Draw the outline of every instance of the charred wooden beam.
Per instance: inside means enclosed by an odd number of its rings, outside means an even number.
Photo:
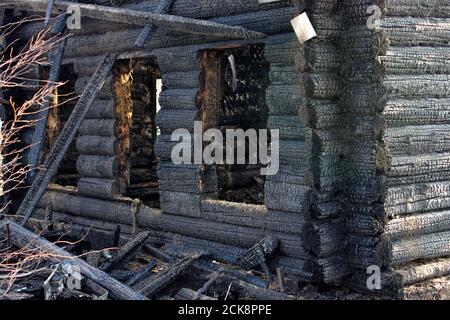
[[[104,272],[108,272],[114,269],[117,269],[123,266],[134,258],[134,257],[140,250],[151,233],[147,231],[146,232],[142,232],[138,234],[135,238],[130,241],[121,248],[120,249],[113,260],[106,263],[101,268]]]
[[[38,115],[39,120],[35,126],[31,145],[28,154],[27,164],[34,170],[39,164],[42,157],[45,135],[52,97],[47,95]],[[67,38],[63,38],[57,47],[50,52],[49,57],[51,66],[48,79],[50,86],[54,86],[59,78],[60,71],[63,57],[67,41]],[[34,178],[36,175],[36,171],[31,171],[28,178]]]
[[[104,199],[114,199],[120,195],[120,187],[119,182],[115,179],[110,179],[88,178],[80,178],[77,185],[78,189],[78,192],[82,195]]]
[[[277,248],[279,243],[277,239],[271,236],[267,236],[251,248],[242,256],[238,260],[238,264],[245,269],[251,269],[259,265],[260,265],[263,270],[266,274],[270,274],[266,263],[266,259],[271,255],[272,255]]]
[[[211,261],[204,259],[200,259],[194,263],[194,267],[198,269],[206,270],[212,272],[216,272],[220,271],[224,275],[240,280],[261,288],[267,288],[269,285],[268,281],[261,278],[248,273],[244,273],[238,270],[221,266]]]
[[[142,281],[148,274],[157,264],[157,260],[156,259],[152,259],[148,264],[141,269],[132,277],[126,282],[126,285],[131,286],[132,286]]]
[[[225,25],[219,23],[189,18],[177,16],[151,13],[135,10],[88,4],[76,4],[80,9],[82,15],[90,18],[142,26],[153,25],[170,29],[181,32],[188,33],[208,35],[218,37],[223,37],[231,39],[243,39],[264,38],[264,34],[246,29],[241,27]],[[8,7],[30,9],[37,12],[47,11],[46,10],[48,0],[12,0],[8,2]],[[68,10],[66,8],[76,3],[69,1],[61,1],[55,0],[54,7],[55,10]]]
[[[435,278],[444,277],[450,275],[450,258],[442,259],[432,262],[414,266],[404,268],[396,271],[402,276],[405,285],[410,285],[428,280]]]
[[[147,297],[151,298],[160,292],[187,271],[199,257],[199,255],[195,255],[186,257],[178,261],[165,270],[160,272],[135,286],[134,288]]]
[[[47,6],[45,18],[44,23],[45,26],[48,26],[49,21],[53,10],[54,0],[49,0]]]
[[[136,41],[135,43],[137,47],[141,48],[145,46],[146,43],[150,40],[153,35],[157,30],[157,27],[156,27],[152,25],[146,25],[143,29]],[[161,0],[156,10],[155,11],[156,14],[167,14],[175,0]]]
[[[79,267],[82,275],[108,290],[109,294],[114,298],[124,300],[146,300],[146,297],[141,294],[134,291],[129,287],[114,279],[104,272],[93,267],[83,260],[58,247],[45,239],[26,229],[13,221],[8,220],[0,222],[0,233],[5,236],[6,232],[6,226],[9,224],[11,240],[14,246],[32,248],[43,252],[52,260],[59,262],[69,259]]]

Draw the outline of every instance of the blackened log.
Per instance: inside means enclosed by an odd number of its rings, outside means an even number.
[[[266,90],[266,103],[272,115],[298,115],[299,108],[304,104],[304,96],[302,93],[303,91],[299,85],[270,85]]]
[[[243,281],[234,281],[232,288],[237,289],[240,294],[240,299],[265,300],[295,300],[295,297],[279,292],[272,290],[259,287],[248,283]]]
[[[80,175],[84,177],[111,179],[118,177],[119,173],[119,159],[114,156],[110,157],[106,156],[96,156],[82,155],[78,157],[77,164],[77,170]]]
[[[147,231],[140,233],[134,238],[122,247],[118,251],[113,260],[106,263],[100,269],[105,272],[109,272],[114,269],[118,269],[122,267],[127,263],[133,259],[134,257],[140,250],[151,233]]]
[[[204,76],[200,70],[196,70],[194,71],[175,72],[165,73],[162,74],[162,80],[165,87],[170,89],[195,88],[200,88],[200,84],[202,81],[201,77]],[[183,63],[180,60],[179,63]]]
[[[397,97],[422,97],[431,96],[437,98],[439,97],[444,98],[450,94],[450,75],[427,74],[423,75],[387,75],[384,80],[384,85],[388,91],[388,92]]]
[[[146,25],[137,39],[135,43],[136,47],[142,48],[151,38],[157,29],[158,28],[152,25]],[[174,0],[161,0],[159,4],[154,13],[159,14],[165,14],[169,13],[170,8],[174,2]]]
[[[113,136],[111,137],[116,137],[120,135],[123,131],[119,123],[116,119],[85,119],[80,127],[79,132],[82,135],[94,135],[108,137]]]
[[[403,281],[405,285],[410,285],[436,278],[444,277],[450,275],[450,259],[446,258],[414,266],[408,266],[404,268],[396,271],[403,277]]]
[[[241,271],[219,265],[213,262],[206,259],[200,259],[194,263],[194,267],[198,269],[206,270],[210,272],[216,272],[220,271],[223,274],[228,276],[248,283],[261,288],[266,288],[269,286],[269,282],[259,277],[255,276],[251,274],[241,272]]]
[[[199,110],[195,109],[187,110],[179,110],[161,109],[156,116],[156,122],[160,129],[162,134],[172,134],[175,130],[180,129],[186,129],[193,134],[194,122],[200,120]]]
[[[147,252],[154,257],[159,259],[167,263],[170,263],[177,259],[176,258],[164,252],[164,250],[159,249],[152,246],[148,244],[147,243],[144,247]]]
[[[445,257],[450,254],[450,231],[444,232],[397,240],[393,242],[392,256],[393,254],[392,264],[397,265],[420,259],[427,259]]]
[[[344,258],[340,256],[332,256],[325,258],[317,258],[306,262],[304,266],[304,274],[312,274],[311,280],[321,283],[331,284],[335,283],[339,281],[349,273],[349,269]]]
[[[379,266],[380,268],[390,266],[393,260],[392,244],[388,237],[384,235],[377,237],[349,236],[347,248],[347,261],[349,266],[360,269],[364,269],[364,270],[373,265]]]
[[[310,250],[318,257],[325,257],[329,256],[333,253],[342,250],[342,242],[344,239],[344,230],[339,222],[327,221],[320,221],[305,225],[304,232],[304,246]]]
[[[162,160],[171,160],[173,151],[175,146],[179,147],[183,147],[183,151],[190,152],[192,160],[194,156],[194,135],[190,134],[184,136],[177,141],[172,141],[172,136],[168,134],[163,134],[159,135],[155,144],[154,150],[157,156]]]
[[[76,145],[77,151],[82,154],[89,155],[95,155],[112,156],[117,154],[121,151],[120,146],[121,141],[113,136],[111,137],[98,136],[86,135],[82,135],[77,138]]]
[[[268,273],[266,262],[267,259],[274,253],[277,248],[279,244],[278,240],[275,237],[267,236],[262,240],[245,252],[245,254],[240,257],[237,262],[239,266],[243,268],[248,270],[254,268],[259,265],[261,266],[266,273]]]
[[[417,98],[413,99],[410,97],[405,98],[391,99],[387,102],[383,112],[383,116],[386,120],[387,127],[399,127],[421,125],[446,124],[448,120],[446,112],[450,109],[450,98],[443,98],[439,99],[426,97],[427,98]]]
[[[193,263],[199,258],[199,255],[185,257],[178,261],[166,269],[159,272],[153,276],[142,282],[133,287],[136,290],[143,295],[151,299],[169,285],[175,281],[192,267]]]
[[[386,234],[392,239],[398,239],[412,237],[422,235],[442,232],[450,229],[450,211],[434,211],[429,213],[425,213],[413,214],[396,218],[389,221],[385,227]]]
[[[115,105],[115,101],[111,99],[111,100],[96,99],[93,104],[92,108],[91,108],[86,116],[86,119],[118,119],[120,115],[119,116],[119,111],[116,107]]]
[[[159,102],[162,109],[198,109],[199,105],[200,105],[199,100],[199,89],[167,89],[162,91],[159,98]],[[163,123],[160,124],[163,125]]]
[[[198,34],[211,35],[233,39],[244,39],[261,38],[265,36],[258,32],[248,30],[241,27],[230,26],[217,23],[176,16],[157,14],[128,9],[117,8],[104,6],[83,4],[79,4],[82,15],[88,17],[97,19],[143,26],[148,25],[154,25],[182,32]],[[24,7],[36,11],[45,11],[47,1],[41,0],[34,0],[22,1],[12,0],[8,5],[12,7]],[[73,4],[73,2],[65,1],[57,1],[54,6],[55,10],[57,9],[66,11],[67,7]]]
[[[136,274],[127,281],[126,280],[126,285],[131,286],[135,285],[137,283],[141,282],[148,274],[157,264],[157,260],[156,259],[152,259],[148,264],[139,270],[138,271]]]
[[[184,216],[180,216],[179,209],[173,214],[161,214],[161,211],[144,206],[139,208],[136,218],[138,225],[143,228],[149,228],[153,230],[173,233],[193,237],[198,237],[198,230],[202,230],[202,238],[215,242],[248,248],[256,244],[265,236],[270,234],[280,241],[279,253],[283,255],[303,259],[308,255],[303,248],[303,241],[299,235],[285,232],[270,231],[262,229],[227,223],[226,215],[217,218],[220,222]],[[55,211],[64,212],[77,216],[86,217],[93,219],[101,219],[110,222],[131,225],[132,203],[128,201],[109,201],[73,195],[52,191],[47,193],[38,206],[46,209],[48,202],[53,202]],[[237,218],[230,218],[230,223],[236,223]],[[200,198],[197,204],[200,208]],[[180,197],[175,198],[178,202]],[[190,198],[194,197],[190,193]],[[194,201],[190,205],[194,205]]]
[[[114,76],[110,73],[103,84],[101,88],[98,92],[96,96],[96,99],[107,100],[112,100],[114,96],[113,84],[114,82]],[[75,84],[75,86],[74,90],[76,94],[82,94],[82,93],[88,85],[88,84],[90,80],[90,76],[89,75],[87,76],[78,78]]]
[[[120,195],[120,189],[119,182],[115,179],[110,179],[88,178],[80,178],[77,185],[78,191],[81,195],[92,197],[97,197],[103,199],[113,199]]]

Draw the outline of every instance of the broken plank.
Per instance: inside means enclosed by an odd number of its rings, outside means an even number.
[[[9,223],[11,242],[18,247],[25,247],[42,251],[51,260],[58,262],[69,260],[78,266],[82,275],[108,290],[111,297],[122,300],[146,300],[146,297],[137,292],[133,291],[131,288],[112,278],[104,272],[93,267],[83,260],[58,247],[52,243],[12,221],[6,219],[0,222],[0,234],[5,235],[6,233],[6,227]]]
[[[17,216],[24,216],[20,225],[25,225],[51,180],[57,169],[83,121],[97,94],[101,88],[115,61],[116,57],[116,53],[109,53],[104,56],[82,95],[53,146],[48,154],[46,159],[42,167],[33,183],[29,189],[17,212]]]

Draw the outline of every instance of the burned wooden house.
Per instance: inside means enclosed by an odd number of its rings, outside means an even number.
[[[18,204],[18,212],[27,221],[43,219],[50,206],[55,220],[68,223],[74,233],[96,232],[113,233],[119,224],[125,236],[149,229],[153,243],[178,243],[196,250],[204,250],[220,261],[235,265],[244,252],[265,238],[276,239],[278,248],[266,260],[269,270],[283,269],[286,274],[301,281],[346,285],[367,289],[368,270],[381,269],[381,291],[397,296],[405,286],[450,273],[450,119],[450,3],[445,0],[321,0],[290,1],[224,0],[66,1],[8,0],[6,18],[51,15],[48,26],[68,36],[47,65],[35,70],[35,78],[65,81],[60,98],[73,91],[80,96],[51,111],[41,125],[25,135],[24,143],[34,144],[26,158],[32,166],[42,163],[43,169],[30,178],[31,189]],[[195,121],[201,121],[205,129],[279,129],[279,173],[265,177],[259,175],[263,164],[241,165],[173,164],[171,132],[182,127],[193,134]],[[305,11],[318,35],[301,45],[290,21]],[[45,27],[42,20],[29,22],[15,31],[14,36],[24,42]],[[77,5],[81,13],[81,28],[64,31],[67,6]],[[379,10],[367,11],[374,4]]]

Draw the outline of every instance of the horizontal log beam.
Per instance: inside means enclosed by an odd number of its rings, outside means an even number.
[[[86,17],[114,22],[125,23],[139,26],[152,25],[166,28],[185,33],[209,35],[234,39],[243,39],[264,38],[264,34],[235,26],[230,26],[218,23],[177,16],[151,13],[142,11],[97,5],[81,4],[69,1],[60,1],[56,0],[53,7],[55,12],[62,11],[66,11],[69,6],[76,5],[80,8],[81,15]],[[48,0],[10,0],[7,7],[16,8],[27,9],[39,12],[46,12]]]
[[[416,266],[407,267],[403,269],[396,271],[403,277],[403,281],[405,285],[410,285],[429,280],[435,278],[444,277],[450,275],[450,259],[441,259],[429,263],[423,264]]]
[[[393,248],[392,252],[393,256],[392,265],[399,265],[416,260],[423,259],[431,259],[435,258],[446,257],[450,255],[450,230],[445,232],[430,234],[412,238],[403,239],[393,242]]]

